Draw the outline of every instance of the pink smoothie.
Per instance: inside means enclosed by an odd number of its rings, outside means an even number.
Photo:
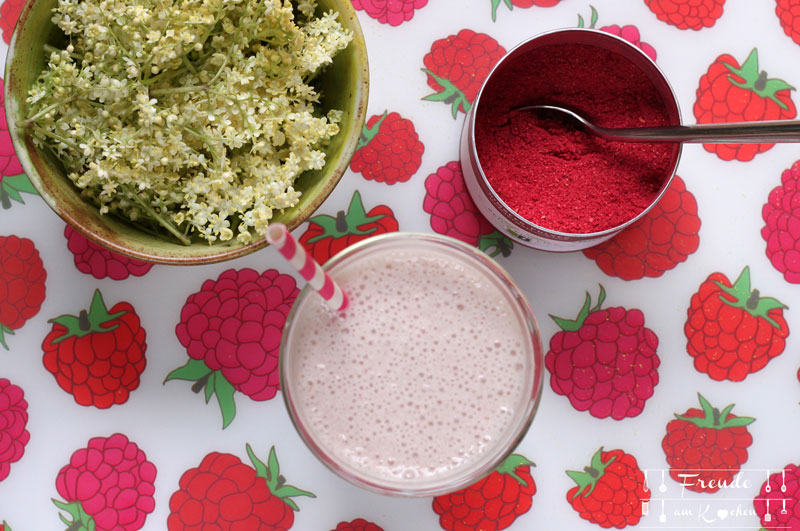
[[[510,449],[532,414],[535,391],[534,333],[522,307],[490,269],[445,246],[414,242],[385,244],[342,261],[329,272],[348,295],[350,304],[344,313],[333,313],[313,292],[296,311],[285,345],[288,355],[284,387],[296,409],[296,420],[319,451],[360,482],[402,490],[431,489],[469,479]]]

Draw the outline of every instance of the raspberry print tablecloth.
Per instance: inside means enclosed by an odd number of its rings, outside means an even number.
[[[591,0],[353,0],[367,38],[371,72],[369,116],[360,148],[338,188],[296,235],[320,262],[352,242],[390,230],[431,231],[458,237],[496,257],[522,287],[537,314],[547,353],[545,388],[537,418],[515,454],[494,473],[464,492],[432,499],[392,499],[361,491],[333,475],[302,445],[283,406],[276,372],[277,350],[283,322],[301,283],[272,248],[228,263],[183,269],[134,262],[95,247],[65,225],[36,195],[13,153],[3,115],[0,148],[0,522],[15,530],[168,530],[195,529],[393,530],[596,529],[603,527],[654,529],[800,529],[800,358],[794,333],[800,301],[800,148],[792,145],[686,147],[672,188],[648,217],[607,244],[581,253],[550,254],[511,244],[478,215],[463,186],[457,144],[464,116],[489,68],[517,42],[548,29],[583,26],[619,34],[654,57],[674,86],[685,122],[795,118],[800,80],[800,0]],[[0,6],[3,57],[22,1],[4,0]]]

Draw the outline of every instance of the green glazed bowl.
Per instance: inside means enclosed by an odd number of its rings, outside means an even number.
[[[5,108],[12,140],[21,164],[32,183],[46,203],[62,218],[88,238],[114,251],[133,258],[158,263],[181,265],[214,263],[242,256],[267,246],[266,239],[259,238],[245,245],[235,240],[210,244],[200,241],[187,246],[151,235],[138,229],[135,225],[109,215],[101,215],[96,207],[81,198],[77,189],[68,178],[60,162],[49,152],[35,147],[31,136],[14,125],[24,119],[27,111],[26,97],[29,90],[46,65],[44,43],[63,48],[64,34],[49,20],[58,0],[28,0],[22,11],[9,47],[5,70]],[[302,194],[296,206],[276,215],[271,221],[283,223],[291,230],[307,220],[329,195],[342,177],[356,148],[365,119],[368,96],[368,62],[364,38],[350,0],[318,0],[318,12],[337,11],[342,24],[354,33],[354,39],[319,76],[317,85],[322,95],[320,101],[322,112],[335,108],[343,111],[340,133],[336,135],[327,148],[327,164],[322,170],[305,172],[294,185]]]

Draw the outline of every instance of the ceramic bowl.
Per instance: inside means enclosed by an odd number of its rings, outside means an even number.
[[[50,20],[52,10],[57,4],[57,0],[29,0],[23,9],[9,47],[5,71],[5,108],[12,140],[23,168],[42,198],[60,217],[90,239],[114,251],[130,257],[151,262],[170,264],[201,264],[218,262],[242,256],[267,246],[266,240],[260,237],[245,245],[234,240],[212,244],[199,241],[188,246],[156,237],[140,230],[133,224],[109,215],[100,215],[97,208],[80,197],[77,189],[68,178],[61,164],[49,151],[36,148],[30,136],[13,125],[26,117],[26,94],[46,65],[43,44],[63,47],[64,35]],[[327,164],[322,170],[305,172],[294,185],[302,194],[297,206],[277,214],[272,220],[286,224],[290,230],[300,225],[320,206],[341,179],[356,148],[365,119],[368,95],[368,60],[363,35],[350,0],[319,0],[319,12],[338,11],[341,23],[354,34],[353,40],[319,76],[317,85],[322,94],[320,102],[323,112],[334,107],[343,111],[340,133],[334,137],[327,149]]]

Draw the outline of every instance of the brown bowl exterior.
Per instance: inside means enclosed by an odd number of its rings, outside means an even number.
[[[64,36],[50,20],[52,11],[58,0],[28,0],[22,11],[8,50],[5,72],[5,108],[12,140],[21,164],[32,183],[46,203],[62,218],[88,238],[116,252],[136,259],[165,264],[186,265],[215,263],[243,256],[266,246],[266,239],[259,238],[245,245],[234,240],[211,245],[200,241],[187,246],[179,243],[155,237],[116,217],[100,214],[97,208],[84,200],[66,175],[60,162],[51,154],[34,146],[31,136],[14,126],[26,116],[26,95],[46,64],[43,44],[63,46]],[[369,80],[368,60],[363,35],[350,0],[319,0],[319,12],[335,10],[344,26],[353,32],[353,40],[319,76],[319,87],[322,93],[321,104],[323,110],[334,108],[343,110],[341,130],[326,148],[327,164],[322,170],[305,172],[295,183],[295,188],[303,193],[296,207],[276,214],[272,221],[284,223],[291,231],[309,218],[334,189],[343,175],[356,148],[366,116]]]

